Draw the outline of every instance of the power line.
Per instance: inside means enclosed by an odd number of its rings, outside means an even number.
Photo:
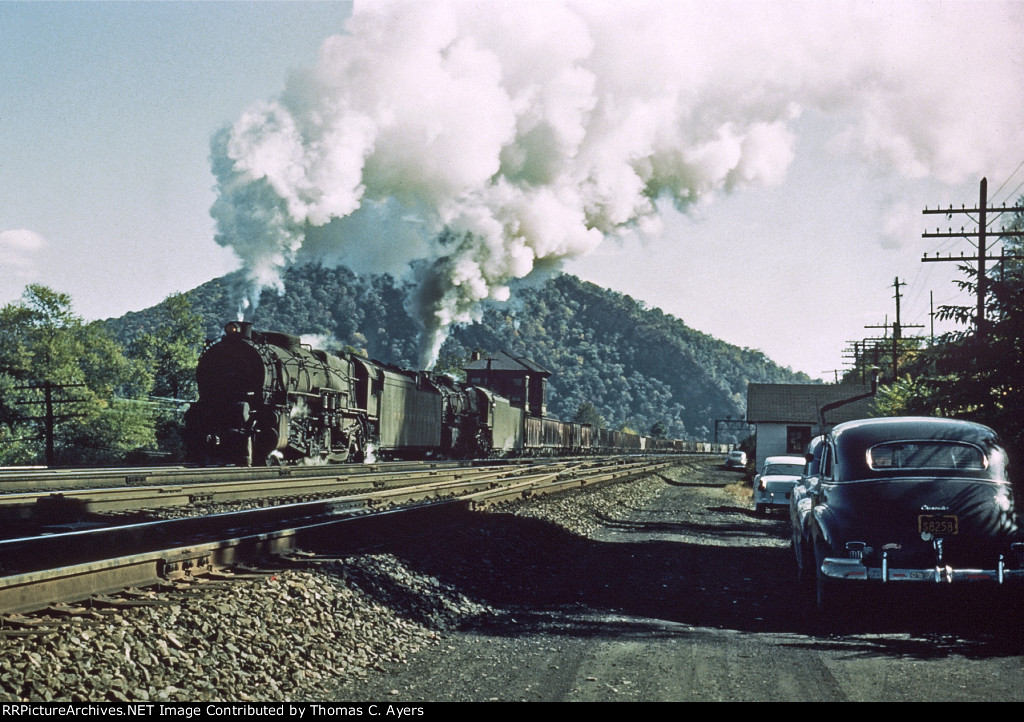
[[[988,213],[994,213],[993,220],[1004,213],[1024,211],[1022,207],[1008,208],[1005,205],[1001,208],[989,207],[987,197],[987,178],[982,178],[980,185],[980,194],[978,208],[970,209],[963,207],[958,210],[951,206],[947,209],[924,209],[923,214],[942,214],[950,218],[955,214],[978,214],[976,231],[966,231],[962,226],[958,233],[949,228],[946,233],[937,228],[935,233],[923,233],[924,238],[977,238],[977,257],[971,257],[962,255],[958,258],[951,255],[944,257],[936,256],[931,258],[925,253],[921,262],[964,262],[972,260],[977,262],[977,273],[976,290],[977,294],[976,335],[979,339],[983,336],[985,324],[985,298],[987,290],[986,265],[987,260],[1000,260],[1021,258],[1015,254],[1008,255],[1004,252],[998,256],[987,255],[986,242],[989,235],[1000,238],[1024,236],[1024,231],[1003,230],[997,231],[988,231]]]
[[[1024,160],[1022,160],[1015,170],[1009,174],[1009,175],[999,188],[993,193],[993,197],[997,196],[999,193],[1024,165]],[[1008,197],[1012,197],[1013,193],[1015,193],[1016,189],[1010,193]],[[1019,189],[1022,186],[1018,186]],[[1021,184],[1024,185],[1024,182]]]

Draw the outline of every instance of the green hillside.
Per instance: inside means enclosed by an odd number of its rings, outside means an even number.
[[[743,417],[747,382],[811,382],[808,377],[777,365],[758,351],[734,346],[687,327],[682,321],[624,295],[604,289],[569,275],[559,275],[542,283],[514,288],[510,303],[484,308],[480,322],[454,329],[441,350],[438,368],[457,372],[473,351],[503,351],[530,359],[550,370],[548,413],[571,420],[582,402],[591,402],[612,427],[627,426],[644,434],[660,421],[671,438],[711,439],[716,419]],[[413,368],[417,354],[417,328],[405,309],[409,289],[388,276],[360,277],[345,269],[304,266],[287,271],[284,294],[265,292],[253,318],[258,328],[321,336],[323,344],[350,348],[382,361]],[[218,338],[224,322],[238,317],[233,288],[241,279],[235,274],[208,282],[187,294],[195,311],[205,319],[209,338]],[[142,332],[155,330],[156,314],[150,309],[107,321],[106,325],[125,344]]]

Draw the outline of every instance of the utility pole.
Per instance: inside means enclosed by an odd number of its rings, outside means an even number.
[[[859,376],[861,383],[865,383],[865,376],[869,361],[867,357],[868,347],[868,340],[861,341],[846,341],[851,345],[843,349],[843,359],[853,359],[850,361],[844,361],[844,363],[852,363],[854,374]]]
[[[930,290],[930,310],[929,314],[930,318],[930,344],[934,347],[935,339],[935,321],[934,298],[934,292]]]
[[[871,368],[880,369],[881,352],[883,348],[883,344],[887,345],[889,341],[888,333],[883,337],[868,337],[856,342],[847,341],[853,345],[853,363],[855,372],[859,373],[861,383],[867,383],[866,375]],[[888,322],[884,325],[865,327],[867,328],[889,328]],[[845,348],[844,352],[850,352],[851,348]]]
[[[81,413],[56,415],[54,409],[54,405],[65,404],[75,404],[85,402],[85,398],[63,399],[54,399],[53,391],[87,386],[83,383],[57,384],[45,380],[41,385],[36,385],[13,387],[17,390],[43,390],[43,401],[16,401],[16,405],[43,405],[43,416],[25,417],[25,421],[43,422],[43,434],[42,439],[45,443],[45,450],[46,464],[53,467],[56,463],[55,444],[55,429],[57,423],[72,418],[80,417],[86,415]],[[40,440],[40,437],[34,437],[26,440]]]
[[[905,328],[923,328],[921,324],[905,325],[901,324],[901,313],[900,300],[902,296],[900,292],[900,287],[907,284],[899,282],[899,280],[896,276],[894,281],[896,308],[896,315],[893,327],[892,354],[893,364],[893,373],[894,381],[898,376],[898,356],[900,344],[902,337],[902,330]]]
[[[866,329],[884,329],[884,334],[882,338],[874,337],[864,338],[865,350],[867,349],[867,343],[872,341],[874,354],[874,365],[880,366],[880,349],[883,343],[888,343],[889,339],[889,333],[890,325],[886,314],[885,322],[881,325],[867,325],[863,327]],[[893,378],[895,381],[895,368]]]
[[[987,255],[986,243],[989,236],[1001,237],[1024,237],[1024,231],[1008,231],[1004,228],[999,231],[988,231],[988,214],[990,210],[995,214],[993,219],[1005,213],[1024,212],[1024,207],[1000,208],[989,208],[987,197],[987,178],[981,178],[978,208],[970,209],[963,207],[957,211],[951,206],[947,209],[924,209],[923,214],[943,214],[950,218],[955,214],[978,214],[977,231],[965,231],[962,226],[959,233],[950,228],[944,233],[937,228],[935,233],[923,233],[923,238],[952,238],[956,237],[977,238],[977,256],[973,260],[977,260],[977,285],[976,337],[983,338],[985,331],[985,296],[987,291],[986,260],[999,258],[1000,260],[1022,258],[1016,254],[993,256]],[[930,259],[926,253],[922,258],[922,262],[945,262],[956,261],[961,262],[971,259],[962,255],[958,258],[951,255],[945,257],[935,256]]]
[[[865,339],[881,342],[891,341],[890,346],[892,365],[892,372],[894,381],[898,378],[899,362],[899,354],[901,347],[903,328],[924,328],[919,324],[912,324],[904,325],[901,321],[901,302],[902,295],[899,288],[906,285],[896,277],[893,284],[895,290],[896,312],[895,321],[890,325],[887,319],[883,325],[873,325],[865,326],[866,329],[885,329],[885,334],[882,339]],[[888,329],[892,328],[893,332],[890,340]],[[878,349],[876,344],[876,366],[878,362],[877,356]]]

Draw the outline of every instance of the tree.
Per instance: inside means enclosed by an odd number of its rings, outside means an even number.
[[[129,354],[149,370],[153,378],[150,400],[150,408],[158,452],[171,461],[184,459],[183,414],[187,402],[197,398],[196,369],[205,341],[204,322],[202,316],[194,311],[188,296],[177,293],[169,296],[159,305],[154,331],[141,333],[129,346]]]
[[[975,308],[963,306],[944,306],[939,309],[940,317],[968,325],[967,329],[946,334],[933,346],[908,363],[903,378],[880,390],[881,410],[887,414],[915,414],[936,415],[973,420],[990,426],[1002,435],[1010,448],[1012,459],[1024,457],[1024,419],[1020,412],[1024,405],[1024,262],[1015,258],[1005,258],[996,264],[987,283],[985,302],[987,320],[981,332],[970,326],[974,320]],[[966,264],[960,268],[966,276],[957,285],[973,294],[977,291],[977,270]],[[1019,255],[1023,249],[1021,241],[1008,239],[1005,243],[1006,249]],[[1024,215],[1018,213],[1007,230],[1024,230]]]
[[[573,419],[575,423],[587,424],[598,427],[606,427],[606,421],[593,404],[587,401],[583,401],[579,405]]]
[[[141,333],[129,346],[129,354],[134,358],[144,362],[150,369],[153,375],[152,395],[177,400],[191,400],[197,397],[195,372],[199,356],[205,341],[204,323],[202,316],[195,312],[187,296],[180,293],[169,295],[158,308],[157,326],[154,331]]]
[[[37,463],[44,460],[53,464],[114,463],[133,449],[153,443],[152,424],[146,411],[121,404],[120,399],[136,398],[150,389],[151,379],[145,369],[125,357],[119,345],[97,323],[86,324],[73,313],[70,297],[41,285],[29,285],[18,302],[0,308],[0,386],[6,393],[0,410],[3,432],[0,436],[0,464]]]

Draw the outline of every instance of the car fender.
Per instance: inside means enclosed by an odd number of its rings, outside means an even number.
[[[813,507],[813,502],[809,497],[805,496],[796,501],[794,518],[793,522],[795,527],[799,530],[801,537],[805,541],[810,538]]]
[[[811,513],[807,515],[810,532],[807,538],[812,538],[815,544],[821,543],[831,552],[837,552],[836,546],[837,540],[841,538],[839,522],[832,510],[825,504],[820,504],[813,506]]]

